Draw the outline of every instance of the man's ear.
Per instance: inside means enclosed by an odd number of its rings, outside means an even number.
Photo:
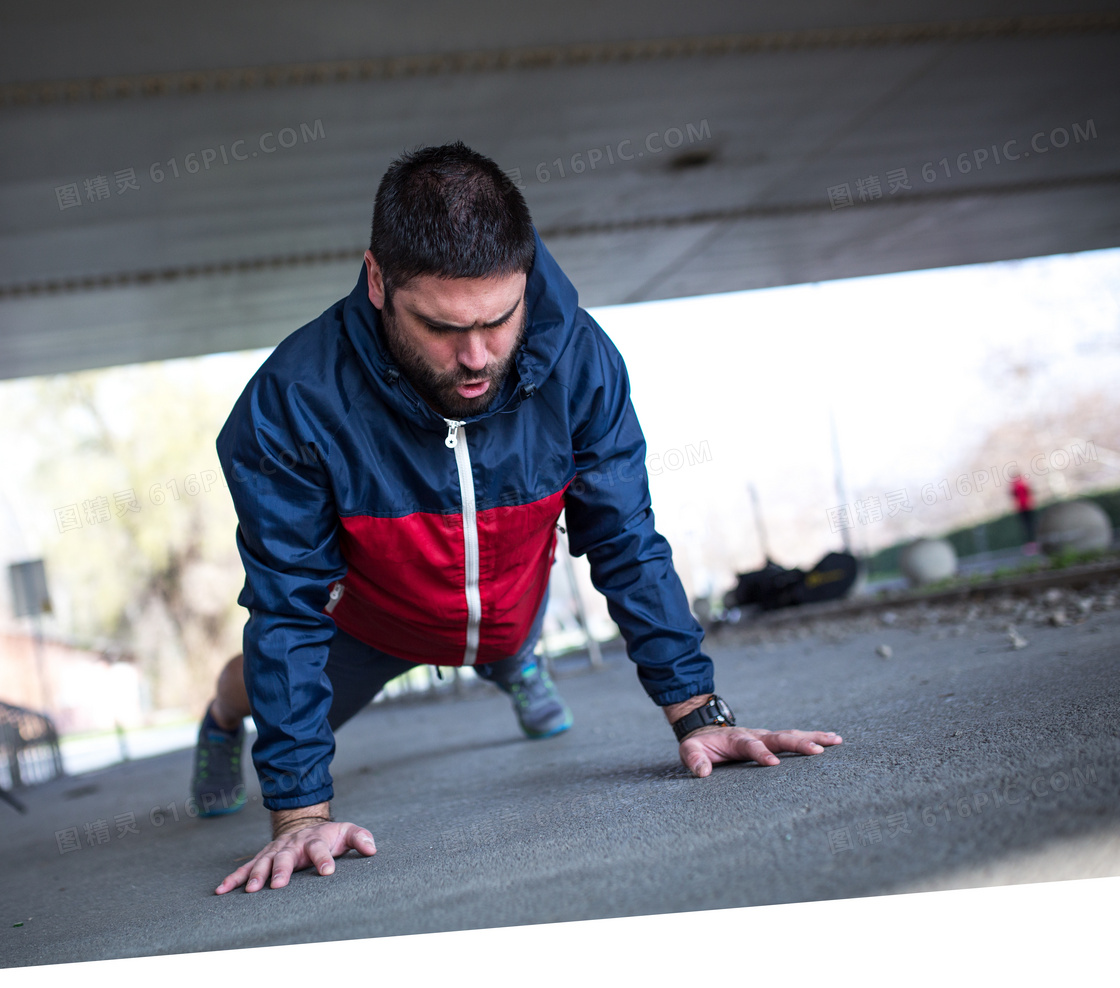
[[[367,250],[364,255],[364,259],[367,272],[367,291],[371,302],[376,309],[381,310],[385,303],[385,290],[383,277],[379,266],[371,251]]]

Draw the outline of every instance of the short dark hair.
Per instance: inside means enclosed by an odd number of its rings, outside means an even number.
[[[418,275],[430,274],[448,278],[475,278],[529,271],[534,260],[535,242],[529,210],[519,190],[495,162],[459,142],[419,148],[395,159],[383,177],[376,195],[369,248],[383,273],[387,300],[394,288],[401,288]]]

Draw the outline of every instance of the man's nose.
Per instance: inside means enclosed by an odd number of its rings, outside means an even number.
[[[488,363],[488,355],[483,334],[476,330],[470,330],[460,334],[457,357],[460,364],[473,371],[482,371]]]

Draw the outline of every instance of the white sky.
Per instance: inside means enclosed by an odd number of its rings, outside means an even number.
[[[931,458],[954,450],[982,425],[995,423],[1007,410],[1009,368],[998,357],[1002,349],[1037,366],[1032,400],[1047,401],[1099,387],[1120,386],[1120,249],[651,303],[599,308],[592,313],[618,345],[630,369],[634,400],[651,446],[710,438],[722,456],[747,460],[759,481],[793,468],[800,459],[828,446],[828,408],[834,407],[849,483],[875,479],[925,480]]]

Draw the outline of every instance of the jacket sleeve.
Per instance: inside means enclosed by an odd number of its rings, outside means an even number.
[[[601,328],[583,313],[591,327],[576,344],[578,364],[571,393],[574,456],[577,476],[566,492],[565,507],[571,553],[588,556],[593,584],[607,599],[609,613],[622,632],[630,658],[637,664],[639,681],[656,704],[668,705],[714,690],[712,661],[701,651],[702,629],[691,613],[682,584],[674,568],[669,543],[655,530],[645,463],[646,444],[631,402],[628,376],[621,356]]]
[[[266,809],[277,810],[312,805],[333,798],[329,765],[334,752],[334,738],[326,720],[333,693],[324,671],[335,622],[324,611],[331,583],[345,575],[346,567],[340,550],[335,502],[324,462],[328,452],[315,438],[307,416],[302,415],[294,385],[285,389],[262,372],[249,383],[217,440],[218,453],[239,520],[237,542],[247,578],[238,602],[250,611],[243,640],[245,681],[258,736],[252,751]]]

